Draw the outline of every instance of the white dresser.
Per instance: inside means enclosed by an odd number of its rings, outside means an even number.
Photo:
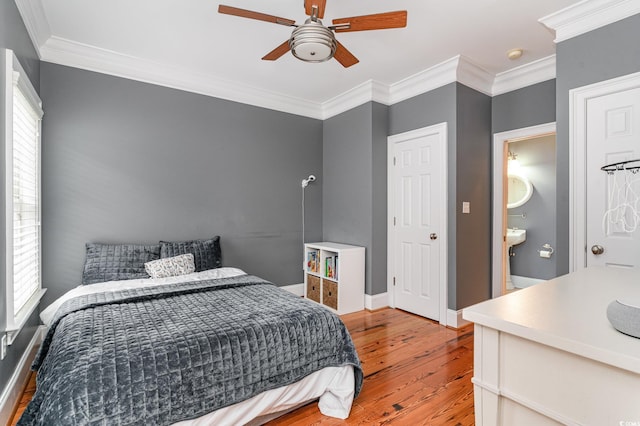
[[[606,315],[607,305],[616,298],[640,300],[640,269],[589,268],[494,299],[464,309],[462,318],[475,323],[474,354],[474,390],[476,426],[513,425],[640,425],[640,340],[617,332],[609,322]]]

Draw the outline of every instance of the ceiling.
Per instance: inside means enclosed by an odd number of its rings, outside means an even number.
[[[555,54],[554,33],[537,20],[578,2],[574,0],[371,0],[366,2],[354,0],[328,0],[324,23],[329,26],[331,19],[398,10],[408,10],[407,28],[337,34],[337,39],[361,61],[347,70],[334,60],[318,64],[301,62],[288,53],[277,61],[262,61],[261,57],[289,38],[292,29],[284,26],[217,13],[219,2],[212,0],[28,0],[37,4],[37,28],[26,22],[32,38],[36,35],[43,60],[62,63],[71,56],[47,54],[47,44],[73,46],[75,56],[94,49],[105,57],[113,54],[155,67],[157,74],[169,69],[175,74],[183,71],[200,79],[251,89],[301,101],[322,104],[370,80],[391,85],[459,55],[490,74],[494,75]],[[292,19],[300,24],[305,18],[303,0],[223,0],[224,4]],[[519,60],[510,61],[505,53],[512,48],[524,48],[524,54]],[[17,1],[24,18],[25,1]]]

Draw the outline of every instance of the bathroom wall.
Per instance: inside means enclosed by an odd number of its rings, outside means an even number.
[[[556,248],[556,139],[554,135],[541,137],[509,143],[509,150],[515,154],[520,165],[520,172],[530,179],[534,188],[532,198],[522,206],[508,210],[508,227],[515,227],[527,230],[527,237],[525,242],[513,247],[515,256],[511,257],[511,275],[523,277],[548,280],[556,276],[556,258],[555,254],[549,258],[540,258],[539,251],[546,242]],[[526,219],[518,216],[526,213]],[[519,284],[514,279],[515,286]]]

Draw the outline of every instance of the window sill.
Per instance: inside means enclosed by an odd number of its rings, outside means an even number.
[[[18,313],[15,320],[14,325],[11,330],[6,330],[7,338],[7,342],[10,346],[15,340],[26,323],[35,310],[38,308],[39,304],[47,289],[41,289],[33,295],[25,305]]]

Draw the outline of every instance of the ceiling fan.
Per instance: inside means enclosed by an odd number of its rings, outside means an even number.
[[[291,27],[295,27],[289,39],[264,56],[263,60],[276,60],[289,51],[298,59],[308,62],[323,62],[333,58],[346,68],[355,64],[360,61],[340,43],[336,39],[334,33],[360,31],[406,27],[407,11],[398,11],[343,18],[333,20],[331,26],[324,26],[321,20],[324,16],[326,0],[304,0],[305,13],[310,16],[304,24],[298,25],[292,20],[262,13],[219,4],[218,12],[224,14],[269,22]]]

